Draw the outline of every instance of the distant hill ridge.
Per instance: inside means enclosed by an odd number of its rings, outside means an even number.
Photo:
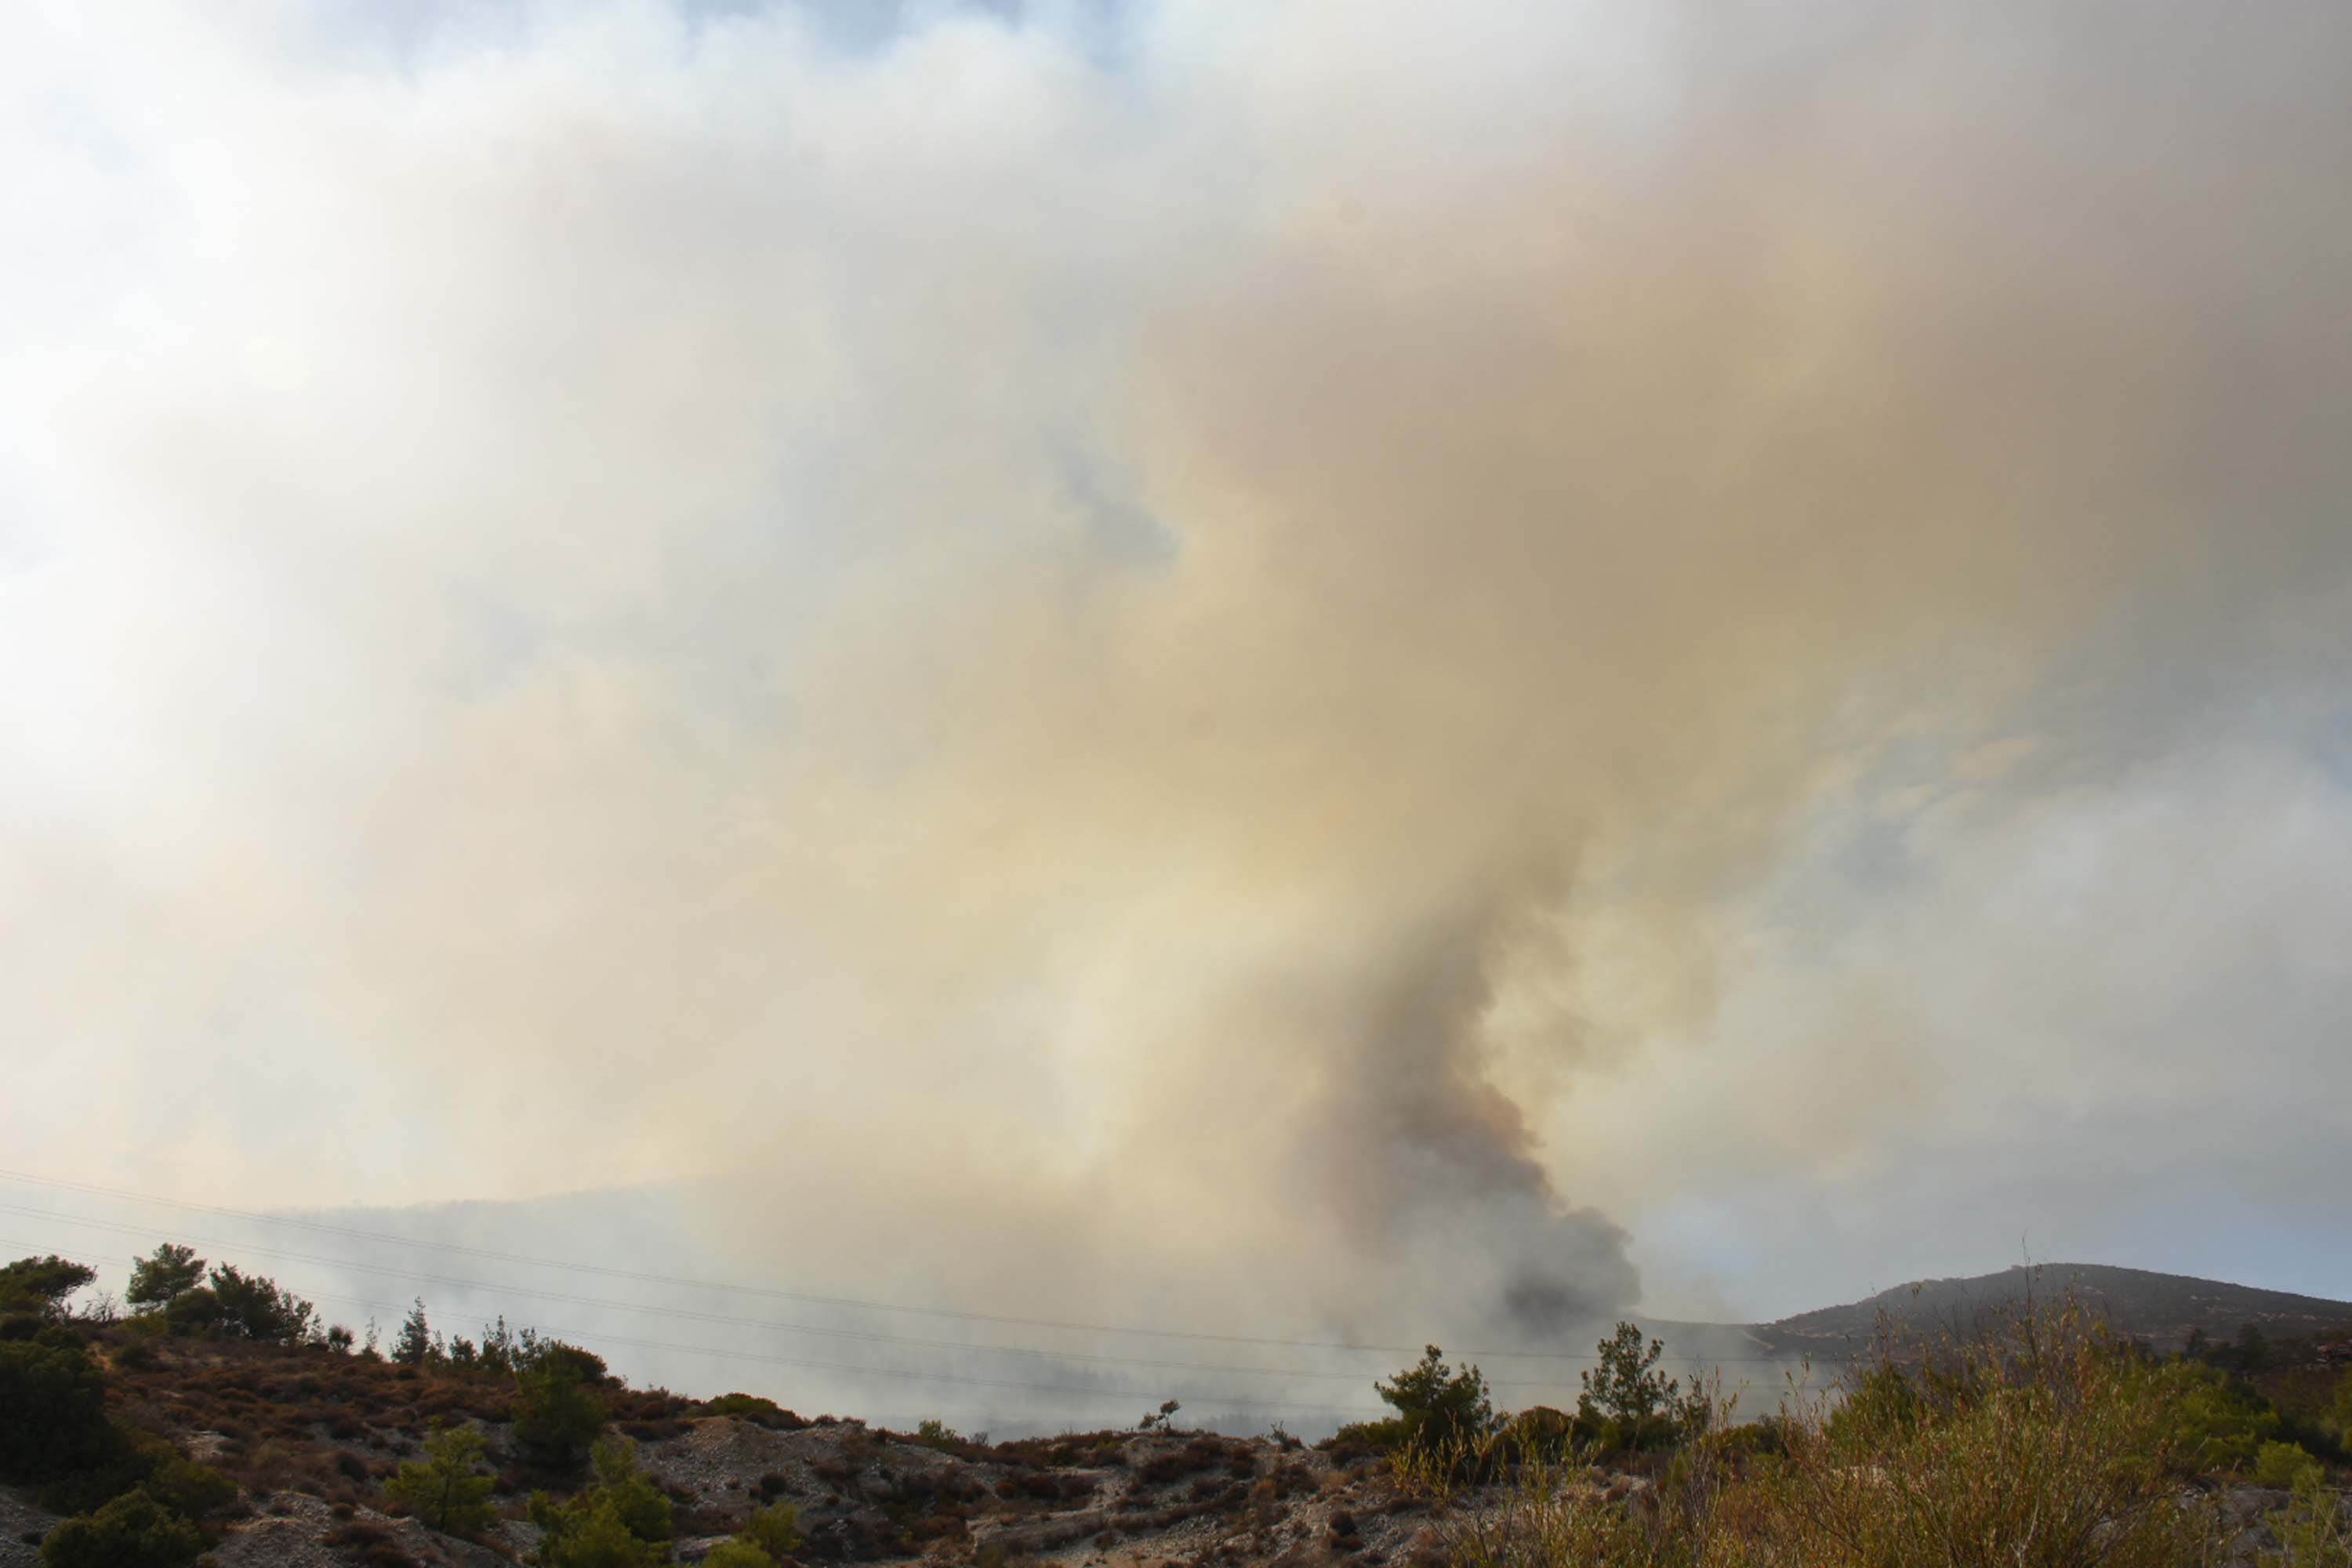
[[[2271,1338],[2340,1338],[2352,1335],[2352,1303],[2179,1275],[2116,1266],[2061,1263],[2015,1267],[1999,1273],[1969,1278],[1921,1280],[1884,1290],[1861,1301],[1808,1311],[1748,1330],[1780,1353],[1868,1340],[1883,1316],[1919,1329],[1964,1328],[1980,1315],[2019,1306],[2029,1299],[2052,1303],[2070,1294],[2106,1316],[2116,1327],[2161,1351],[2178,1350],[2199,1331],[2210,1341],[2228,1342],[2252,1323]]]

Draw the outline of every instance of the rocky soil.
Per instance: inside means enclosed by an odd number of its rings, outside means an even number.
[[[45,1512],[6,1489],[0,1489],[0,1568],[35,1568],[39,1560],[38,1542],[58,1522],[57,1516]]]
[[[640,1461],[674,1500],[677,1560],[692,1564],[766,1503],[788,1500],[799,1509],[806,1568],[824,1563],[964,1563],[1109,1568],[1285,1563],[1436,1563],[1441,1557],[1425,1501],[1400,1492],[1384,1466],[1361,1458],[1347,1463],[1289,1443],[1186,1433],[1102,1434],[982,1447],[954,1439],[925,1440],[840,1420],[783,1426],[719,1415],[668,1423],[674,1435],[632,1440]],[[402,1561],[432,1568],[487,1568],[528,1558],[538,1539],[518,1496],[499,1499],[505,1518],[468,1540],[447,1536],[364,1505],[285,1489],[246,1500],[211,1556],[220,1568],[389,1568]],[[21,1498],[0,1491],[0,1568],[35,1568],[37,1539],[57,1521]],[[478,1424],[499,1461],[509,1443],[503,1427]],[[182,1446],[201,1458],[209,1435],[195,1433]]]
[[[806,1541],[800,1563],[972,1564],[979,1568],[1434,1568],[1444,1560],[1445,1526],[1427,1499],[1397,1486],[1385,1465],[1364,1457],[1337,1458],[1286,1441],[1186,1433],[1101,1433],[982,1447],[953,1438],[925,1439],[829,1418],[811,1423],[711,1416],[659,1423],[633,1442],[640,1462],[671,1497],[678,1524],[677,1561],[695,1563],[755,1510],[778,1500],[796,1505]],[[501,1497],[502,1519],[468,1540],[445,1535],[344,1497],[335,1501],[294,1489],[249,1496],[211,1557],[219,1568],[489,1568],[527,1559],[538,1542],[518,1495]],[[2240,1486],[2223,1500],[2241,1528],[2231,1562],[2253,1565],[2278,1549],[2265,1519],[2288,1500],[2285,1493]],[[36,1568],[38,1539],[56,1521],[21,1497],[0,1491],[0,1568]],[[1593,1472],[1583,1480],[1609,1496],[1633,1499],[1646,1484],[1640,1477]],[[497,1459],[510,1457],[504,1426],[478,1423]],[[203,1458],[213,1434],[196,1432],[182,1447]]]

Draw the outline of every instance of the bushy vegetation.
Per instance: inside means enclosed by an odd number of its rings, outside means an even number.
[[[545,1531],[536,1560],[546,1568],[627,1568],[667,1563],[673,1527],[671,1502],[635,1463],[633,1450],[625,1442],[612,1438],[597,1444],[592,1453],[597,1483],[561,1504],[543,1492],[532,1496],[529,1517]]]
[[[324,1326],[312,1304],[282,1289],[268,1279],[246,1275],[232,1265],[217,1265],[210,1270],[205,1285],[178,1295],[163,1310],[166,1320],[178,1331],[268,1344],[293,1346],[311,1343],[323,1335]]]
[[[107,1417],[103,1375],[77,1341],[53,1329],[32,1339],[0,1342],[0,1479],[32,1481],[102,1464],[111,1457],[117,1437]]]
[[[804,1427],[809,1424],[767,1397],[732,1392],[703,1402],[699,1409],[703,1415],[730,1416],[750,1421],[760,1426],[777,1430],[793,1430]]]
[[[46,1542],[44,1561],[55,1564],[175,1565],[192,1561],[206,1544],[199,1523],[236,1501],[236,1486],[217,1469],[187,1461],[163,1438],[127,1424],[109,1410],[107,1374],[90,1352],[89,1341],[109,1327],[103,1316],[75,1319],[64,1311],[65,1300],[96,1278],[88,1267],[50,1257],[19,1260],[0,1269],[0,1284],[12,1310],[7,1338],[0,1339],[0,1480],[28,1485],[42,1507],[71,1516]]]
[[[550,1343],[533,1346],[527,1363],[516,1373],[518,1396],[514,1413],[514,1434],[518,1444],[543,1468],[559,1472],[573,1470],[586,1458],[607,1417],[607,1405],[597,1391],[607,1373],[603,1359],[575,1346]]]
[[[385,1496],[434,1529],[448,1531],[474,1529],[488,1521],[496,1512],[489,1500],[496,1479],[484,1464],[487,1444],[479,1433],[452,1426],[438,1431],[425,1443],[421,1458],[403,1464],[383,1488]]]
[[[2149,1370],[2147,1374],[2168,1412],[2168,1437],[2185,1466],[2205,1471],[2239,1473],[2254,1464],[2263,1445],[2279,1437],[2282,1424],[2278,1413],[2250,1384],[2205,1363],[2183,1358]]]
[[[1622,1321],[1612,1335],[1599,1343],[1597,1367],[1579,1373],[1581,1386],[1575,1430],[1578,1436],[1608,1450],[1667,1448],[1705,1434],[1712,1423],[1711,1405],[1696,1392],[1685,1396],[1678,1381],[1657,1370],[1664,1347],[1655,1337],[1644,1343],[1637,1325]]]
[[[489,1522],[495,1490],[509,1482],[488,1466],[487,1444],[465,1419],[513,1421],[520,1448],[546,1476],[578,1468],[614,1412],[614,1399],[638,1426],[692,1407],[662,1391],[626,1390],[594,1354],[527,1330],[487,1327],[480,1344],[432,1333],[420,1300],[394,1345],[394,1362],[354,1353],[350,1331],[322,1324],[312,1306],[270,1280],[167,1243],[136,1262],[127,1294],[132,1315],[118,1321],[102,1297],[99,1309],[70,1312],[66,1300],[94,1280],[88,1267],[55,1258],[25,1258],[0,1268],[0,1480],[22,1485],[48,1510],[73,1515],[51,1532],[48,1561],[58,1563],[186,1563],[205,1547],[209,1529],[239,1503],[240,1481],[257,1497],[280,1487],[316,1492],[348,1512],[363,1501],[410,1513],[431,1528],[464,1531]],[[162,1433],[136,1425],[163,1409],[142,1389],[168,1389],[174,1428],[202,1427],[221,1435],[234,1473],[185,1459]],[[668,1500],[606,1462],[594,1489],[639,1529],[667,1528]],[[401,1431],[436,1425],[419,1455],[394,1469],[345,1447],[361,1442],[417,1455]],[[347,1521],[353,1547],[397,1553],[378,1526]]]
[[[1321,1447],[1328,1450],[1362,1449],[1424,1458],[1441,1451],[1477,1468],[1533,1444],[1556,1449],[1565,1445],[1593,1455],[1675,1447],[1706,1432],[1712,1406],[1658,1369],[1664,1347],[1654,1338],[1645,1342],[1637,1325],[1625,1321],[1597,1345],[1597,1365],[1580,1374],[1582,1391],[1574,1415],[1540,1405],[1507,1419],[1496,1415],[1482,1371],[1474,1364],[1456,1370],[1444,1361],[1440,1346],[1428,1345],[1421,1361],[1387,1382],[1375,1382],[1375,1392],[1398,1413],[1383,1420],[1346,1425]]]
[[[1496,1423],[1487,1386],[1479,1369],[1472,1364],[1456,1373],[1444,1359],[1439,1346],[1428,1345],[1421,1363],[1398,1373],[1393,1380],[1373,1385],[1381,1399],[1399,1412],[1393,1419],[1406,1443],[1427,1447],[1481,1440],[1496,1429]]]
[[[1474,1451],[1499,1429],[1490,1394],[1480,1369],[1472,1364],[1457,1371],[1445,1362],[1442,1349],[1432,1343],[1419,1363],[1400,1372],[1391,1380],[1373,1384],[1378,1396],[1398,1413],[1382,1420],[1347,1424],[1324,1446],[1328,1448],[1369,1448],[1376,1451],[1460,1454]]]
[[[95,1279],[95,1269],[52,1255],[16,1260],[0,1268],[0,1316],[55,1319],[63,1315],[65,1300]]]
[[[1506,1487],[1500,1505],[1460,1508],[1450,1515],[1452,1555],[1465,1568],[1547,1568],[1564,1563],[1686,1568],[1895,1568],[1916,1563],[2016,1565],[2022,1568],[2183,1568],[2212,1563],[2233,1527],[2194,1479],[2221,1468],[2294,1488],[2295,1502],[2272,1521],[2298,1568],[2352,1568],[2341,1550],[2347,1522],[2320,1462],[2301,1447],[2268,1437],[2277,1414],[2195,1362],[2156,1363],[2072,1309],[2028,1309],[2001,1331],[1973,1341],[1893,1345],[1845,1381],[1837,1398],[1808,1402],[1767,1424],[1733,1428],[1712,1398],[1617,1381],[1629,1369],[1646,1374],[1655,1356],[1621,1335],[1619,1357],[1587,1389],[1604,1426],[1667,1415],[1675,1432],[1648,1488],[1629,1502],[1588,1481],[1597,1447],[1571,1431],[1550,1444],[1521,1436],[1515,1453],[1485,1456]],[[1442,1456],[1409,1456],[1400,1468],[1434,1492],[1454,1489],[1464,1467]]]
[[[200,1286],[206,1262],[185,1246],[167,1243],[160,1245],[152,1255],[135,1262],[126,1298],[136,1310],[150,1311],[166,1308],[172,1301]]]
[[[2280,1540],[2285,1568],[2352,1568],[2352,1504],[2326,1486],[2322,1472],[2305,1468],[2295,1480],[2288,1505],[2270,1514],[2267,1522]]]
[[[194,1562],[207,1545],[203,1532],[184,1517],[163,1505],[142,1489],[135,1489],[111,1500],[90,1514],[66,1521],[49,1534],[41,1548],[44,1568],[181,1568]]]
[[[738,1393],[700,1404],[616,1380],[593,1353],[498,1321],[475,1340],[442,1338],[418,1300],[382,1357],[367,1357],[277,1284],[167,1245],[139,1263],[125,1320],[89,1302],[89,1271],[56,1257],[0,1267],[0,1476],[69,1519],[50,1535],[48,1563],[187,1564],[232,1511],[270,1508],[273,1490],[309,1491],[336,1508],[339,1551],[366,1563],[405,1563],[398,1534],[362,1508],[405,1512],[428,1529],[464,1533],[527,1513],[545,1532],[536,1559],[547,1568],[633,1568],[671,1561],[672,1541],[740,1530],[704,1559],[720,1568],[943,1552],[983,1509],[1050,1513],[1095,1494],[1094,1470],[1126,1466],[1134,1489],[1119,1529],[1154,1530],[1205,1513],[1226,1514],[1263,1534],[1315,1474],[1257,1444],[1173,1429],[1174,1401],[1133,1433],[1070,1434],[998,1446],[929,1420],[913,1443],[1006,1469],[986,1490],[953,1491],[888,1463],[889,1436],[848,1425],[817,1477],[842,1489],[869,1465],[890,1485],[878,1524],[849,1530],[830,1511],[807,1542],[780,1473],[730,1500],[666,1491],[639,1466],[631,1442],[676,1436],[690,1415],[730,1415],[789,1431],[810,1425],[766,1398]],[[1438,1346],[1375,1388],[1392,1414],[1325,1445],[1389,1453],[1385,1470],[1346,1452],[1322,1486],[1404,1484],[1434,1505],[1462,1568],[1643,1563],[1690,1568],[1891,1568],[1909,1564],[2186,1568],[2220,1538],[2217,1477],[2277,1488],[2258,1501],[2292,1568],[2352,1568],[2352,1521],[2328,1479],[2352,1420],[2352,1379],[2269,1344],[2264,1371],[2236,1371],[2247,1347],[2160,1360],[2064,1309],[2033,1311],[1970,1341],[1888,1342],[1829,1398],[1740,1425],[1717,1394],[1666,1375],[1664,1345],[1628,1322],[1601,1342],[1574,1408],[1499,1413],[1479,1368],[1448,1363]],[[162,1435],[216,1434],[218,1467],[190,1463]],[[1353,1512],[1333,1514],[1334,1551],[1356,1552]],[[1407,1546],[1391,1562],[1426,1568],[1427,1551]]]

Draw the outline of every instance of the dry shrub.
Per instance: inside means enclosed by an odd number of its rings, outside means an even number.
[[[1883,1348],[1877,1364],[1848,1383],[1844,1403],[1817,1405],[1780,1424],[1784,1454],[1742,1454],[1733,1446],[1702,1443],[1679,1453],[1656,1483],[1619,1503],[1589,1481],[1577,1456],[1528,1453],[1499,1502],[1464,1495],[1445,1516],[1450,1554],[1464,1568],[2202,1568],[2221,1561],[2225,1527],[2210,1500],[2183,1487],[2173,1471],[2172,1418],[2160,1384],[2117,1342],[2072,1308],[2026,1310],[2014,1321],[1974,1342]]]

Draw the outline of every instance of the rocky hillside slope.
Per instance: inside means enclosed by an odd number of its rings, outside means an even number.
[[[798,1508],[803,1564],[929,1561],[1126,1565],[1292,1562],[1433,1564],[1441,1557],[1425,1500],[1398,1488],[1386,1465],[1363,1451],[1317,1452],[1292,1439],[1171,1432],[1108,1432],[990,1445],[943,1433],[917,1437],[827,1415],[808,1419],[751,1400],[749,1415],[705,1414],[709,1406],[656,1390],[613,1392],[613,1426],[673,1504],[676,1559],[691,1563],[741,1528],[752,1510],[781,1500]],[[480,1568],[529,1557],[541,1533],[526,1516],[529,1492],[550,1485],[517,1444],[499,1380],[261,1346],[177,1344],[106,1359],[113,1405],[146,1429],[165,1434],[185,1456],[225,1470],[241,1488],[212,1556],[221,1568],[363,1563],[374,1568],[446,1564]],[[439,1422],[480,1432],[496,1478],[494,1522],[459,1536],[436,1533],[390,1508],[383,1486]],[[36,1507],[30,1490],[0,1490],[0,1568],[30,1568],[58,1516]]]

